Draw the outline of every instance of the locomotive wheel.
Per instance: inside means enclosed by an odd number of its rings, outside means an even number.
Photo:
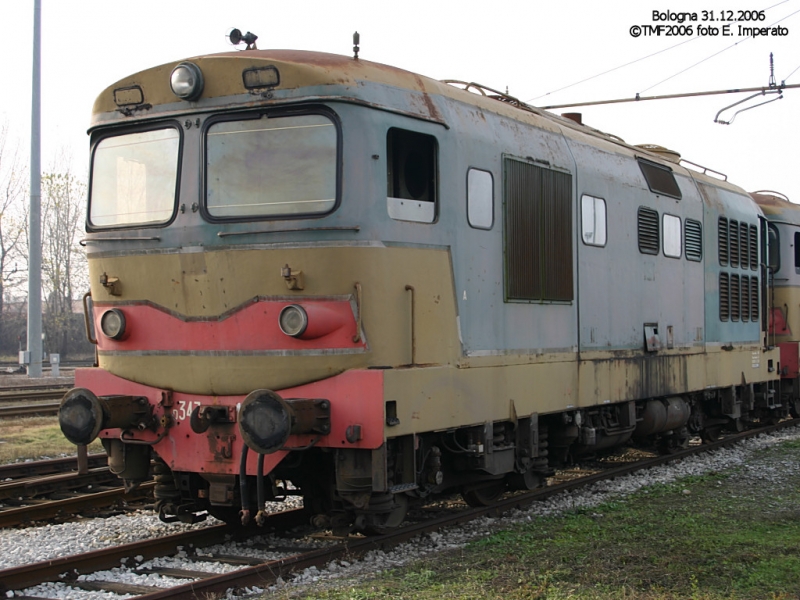
[[[715,427],[711,427],[704,429],[701,433],[701,437],[702,441],[708,443],[712,443],[718,441],[721,431],[720,425]]]
[[[509,489],[514,490],[529,491],[545,486],[544,478],[540,476],[540,474],[533,471],[533,469],[530,469],[523,473],[511,473],[507,478]]]
[[[405,518],[409,507],[409,498],[404,494],[395,494],[393,498],[394,507],[391,511],[372,516],[372,523],[368,524],[364,529],[365,534],[370,535],[381,535],[399,526]]]
[[[504,480],[490,482],[479,487],[467,489],[462,492],[462,497],[467,504],[472,507],[485,507],[494,504],[498,499],[506,491],[506,486]]]
[[[688,433],[685,430],[681,432],[677,432],[672,435],[663,437],[659,445],[659,450],[662,455],[674,454],[688,448],[690,440]]]
[[[793,400],[789,402],[790,414],[794,419],[800,417],[800,400]]]

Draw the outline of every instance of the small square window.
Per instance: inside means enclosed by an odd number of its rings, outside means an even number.
[[[582,239],[585,244],[595,246],[605,246],[606,242],[606,205],[603,199],[587,195],[583,195],[581,208],[582,220]]]
[[[468,169],[467,190],[467,211],[468,221],[471,227],[481,229],[491,229],[493,225],[493,178],[490,172],[472,168]]]
[[[675,258],[680,258],[682,254],[682,242],[681,219],[673,215],[663,214],[663,252],[665,256]]]

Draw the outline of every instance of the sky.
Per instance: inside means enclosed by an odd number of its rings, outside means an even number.
[[[111,0],[42,0],[42,166],[48,170],[60,155],[71,157],[73,170],[84,175],[88,167],[88,123],[94,99],[104,88],[132,73],[177,59],[232,50],[226,35],[233,27],[258,34],[258,48],[302,49],[352,55],[352,32],[361,33],[361,58],[410,70],[434,78],[474,81],[507,92],[535,106],[684,93],[767,86],[770,80],[769,55],[774,53],[776,83],[800,84],[800,0],[716,0],[712,1],[666,0],[600,2],[589,0],[479,2],[472,0],[408,0],[397,2],[353,0],[286,2],[255,0],[138,0],[134,3]],[[783,99],[739,114],[730,126],[713,122],[718,111],[751,95],[742,94],[559,109],[553,112],[581,111],[584,123],[635,144],[657,144],[680,152],[683,158],[722,173],[748,191],[777,190],[800,204],[800,88],[784,90]],[[33,0],[0,0],[0,125],[7,123],[10,143],[17,144],[26,162],[29,152]],[[739,26],[774,26],[783,34],[751,38],[739,31]],[[723,21],[719,18],[758,18],[763,10],[763,21]],[[774,97],[757,97],[737,107],[743,108]],[[682,24],[667,14],[689,12]],[[736,109],[722,113],[721,118],[729,121]]]

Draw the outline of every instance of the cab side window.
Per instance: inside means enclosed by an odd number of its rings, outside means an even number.
[[[427,223],[433,223],[436,217],[437,187],[437,147],[436,138],[429,135],[391,127],[387,134],[387,205],[389,216],[394,219]]]

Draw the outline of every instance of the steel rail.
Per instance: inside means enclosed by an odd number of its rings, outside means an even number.
[[[61,403],[40,403],[36,404],[15,406],[0,406],[0,418],[10,418],[26,416],[47,416],[57,414]]]
[[[390,548],[424,533],[435,532],[443,528],[461,524],[488,515],[495,516],[516,508],[522,508],[538,501],[606,479],[611,479],[682,459],[697,454],[733,445],[748,438],[800,424],[800,418],[787,422],[734,435],[719,441],[658,457],[607,470],[593,475],[504,499],[489,507],[467,509],[456,514],[418,523],[384,535],[356,540],[293,557],[282,559],[161,590],[137,597],[137,600],[159,600],[170,598],[190,600],[216,593],[224,593],[231,588],[268,585],[291,572],[314,566],[322,566],[339,557],[359,558],[371,550]]]
[[[0,481],[4,481],[10,479],[18,479],[24,477],[39,477],[52,474],[78,470],[78,461],[77,457],[67,457],[63,458],[36,461],[12,463],[0,466]],[[107,465],[107,455],[104,453],[96,453],[88,455],[88,467],[93,468]]]
[[[73,515],[93,509],[104,508],[116,505],[122,502],[136,502],[150,498],[152,490],[155,486],[155,482],[148,482],[141,485],[135,490],[128,492],[121,486],[107,491],[85,493],[74,497],[57,500],[53,500],[32,505],[0,510],[0,527],[9,527],[39,521],[46,521]]]
[[[190,600],[224,592],[229,589],[247,586],[265,586],[293,571],[315,566],[320,566],[340,557],[357,558],[374,549],[386,549],[425,533],[460,524],[488,515],[495,516],[512,509],[525,507],[535,502],[606,479],[611,479],[738,443],[749,438],[800,424],[800,418],[783,423],[729,436],[722,440],[670,454],[609,469],[596,474],[510,497],[488,507],[467,509],[454,514],[413,524],[383,535],[346,541],[329,547],[261,564],[140,595],[136,600],[156,600],[175,598]],[[225,526],[213,526],[207,528],[165,537],[13,568],[0,571],[0,592],[23,589],[47,581],[58,580],[58,575],[68,570],[73,573],[88,573],[118,565],[122,558],[141,554],[147,559],[176,552],[178,546],[212,544],[232,534],[247,537],[261,535],[262,529],[243,530]],[[281,518],[296,519],[299,524],[308,514],[300,509],[270,516],[266,524],[279,523]]]
[[[110,481],[117,481],[117,476],[111,472],[107,466],[92,467],[85,475],[74,472],[61,473],[39,477],[24,478],[7,482],[0,482],[0,500],[15,497],[30,498],[40,495],[102,483]]]
[[[5,396],[3,395],[21,393],[35,391],[49,391],[53,392],[57,391],[64,392],[68,391],[71,387],[67,384],[59,385],[54,384],[24,385],[16,385],[0,387],[0,400]]]
[[[51,388],[48,389],[32,390],[16,390],[12,392],[0,391],[0,402],[4,403],[13,402],[17,402],[33,400],[60,400],[71,387],[65,387]]]
[[[180,547],[211,545],[231,539],[241,540],[264,534],[267,526],[289,528],[307,521],[309,515],[304,509],[297,509],[271,515],[267,520],[266,527],[247,530],[227,525],[217,525],[142,541],[92,551],[76,555],[61,557],[26,565],[0,570],[0,592],[4,593],[34,586],[47,581],[61,581],[58,576],[66,572],[73,574],[90,573],[119,566],[122,559],[140,555],[145,560],[177,553]]]

